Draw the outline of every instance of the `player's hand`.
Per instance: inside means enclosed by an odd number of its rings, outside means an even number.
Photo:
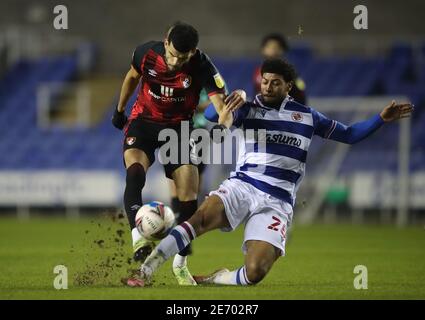
[[[127,122],[127,116],[125,115],[125,111],[120,112],[120,111],[116,108],[111,120],[113,125],[120,130],[122,130],[126,124]]]
[[[380,114],[381,118],[386,122],[389,122],[404,118],[406,118],[410,117],[413,110],[414,110],[414,106],[413,105],[409,103],[397,104],[395,100],[393,100],[390,105],[386,106],[382,112]]]
[[[227,109],[231,112],[236,110],[238,109],[245,104],[246,100],[246,92],[243,90],[239,89],[234,91],[228,96],[226,97],[224,101],[226,105],[226,109]]]
[[[218,123],[220,125],[222,125],[227,128],[230,128],[233,122],[233,113],[231,110],[231,106],[230,104],[226,104],[219,114]]]

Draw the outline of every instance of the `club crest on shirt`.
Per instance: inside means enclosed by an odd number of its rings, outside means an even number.
[[[127,137],[126,140],[127,145],[133,145],[135,143],[136,139],[136,137]]]
[[[303,115],[301,113],[297,112],[293,112],[291,115],[292,120],[299,122],[301,122],[303,119]]]
[[[189,88],[191,84],[192,80],[191,76],[189,75],[185,75],[187,76],[182,76],[182,84],[185,89]]]

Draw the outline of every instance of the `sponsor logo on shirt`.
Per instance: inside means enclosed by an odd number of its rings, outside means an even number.
[[[174,88],[172,88],[161,85],[161,94],[167,97],[173,96],[174,90]]]
[[[160,100],[163,102],[181,102],[185,101],[185,97],[172,97],[173,92],[167,92],[168,95],[172,95],[170,96],[163,96],[156,94],[149,89],[148,92],[151,96],[158,100]],[[165,95],[165,90],[164,93]]]
[[[300,147],[302,142],[301,139],[295,137],[289,136],[282,134],[266,134],[266,142],[269,143],[276,143],[290,145],[297,147]]]

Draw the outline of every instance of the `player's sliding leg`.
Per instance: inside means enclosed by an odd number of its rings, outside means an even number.
[[[245,264],[236,270],[233,271],[221,270],[208,276],[194,277],[198,283],[210,283],[228,285],[244,285],[255,284],[261,281],[267,274],[278,257],[285,253],[286,234],[288,223],[288,215],[279,213],[284,212],[290,212],[291,208],[283,202],[275,198],[265,196],[264,194],[250,187],[250,192],[252,204],[245,226],[243,250],[245,255]],[[237,204],[243,209],[243,203],[239,202],[242,197],[240,194],[236,199],[240,200],[232,207],[237,208]],[[237,212],[229,217],[233,217],[237,216],[238,209],[231,210]]]
[[[131,230],[133,248],[134,256],[134,260],[139,261],[143,261],[151,252],[153,248],[153,242],[148,241],[141,236],[135,225],[135,217],[139,208],[143,205],[142,198],[142,190],[145,184],[147,170],[150,164],[149,160],[144,152],[138,149],[129,149],[124,152],[124,157],[126,168],[126,185],[124,195],[124,204]]]
[[[197,210],[197,199],[199,180],[198,169],[192,165],[183,165],[173,171],[172,175],[176,188],[176,193],[179,203],[179,215],[177,219],[177,224],[180,224],[190,219]],[[173,262],[173,272],[177,280],[180,285],[196,285],[196,283],[191,275],[187,266],[187,256],[191,254],[191,246],[190,244],[175,255]]]
[[[250,240],[245,242],[246,249],[245,264],[236,270],[230,271],[226,269],[219,270],[208,276],[194,276],[195,280],[199,283],[205,283],[227,285],[247,285],[259,283],[266,275],[270,270],[273,264],[280,255],[281,250],[268,242],[256,240]]]
[[[143,264],[141,268],[141,277],[131,278],[127,280],[127,285],[135,287],[138,286],[144,286],[149,282],[152,275],[164,262],[179,252],[189,244],[196,238],[209,231],[219,228],[229,228],[229,223],[225,213],[224,205],[221,199],[217,195],[212,195],[204,201],[200,207],[192,217],[187,221],[175,227],[168,236],[163,239],[157,246]]]

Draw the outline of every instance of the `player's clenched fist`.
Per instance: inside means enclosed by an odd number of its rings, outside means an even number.
[[[125,115],[125,111],[121,111],[121,112],[116,108],[113,116],[112,117],[112,124],[117,128],[121,130],[122,130],[127,122],[127,116]]]
[[[241,107],[246,101],[246,92],[243,90],[239,89],[234,91],[228,96],[226,98],[224,102],[225,102],[226,106],[229,110],[230,111],[234,111]]]

